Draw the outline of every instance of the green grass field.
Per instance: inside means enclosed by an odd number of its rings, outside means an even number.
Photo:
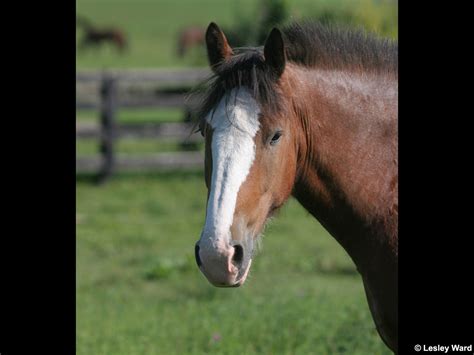
[[[194,248],[204,221],[206,192],[202,171],[159,173],[118,173],[106,185],[96,186],[88,176],[77,175],[76,188],[76,342],[78,355],[189,354],[390,354],[378,336],[369,312],[361,280],[348,256],[326,231],[292,199],[266,229],[261,249],[253,262],[250,276],[243,288],[219,289],[210,285],[195,265]],[[183,26],[193,24],[206,26],[211,20],[228,27],[244,16],[252,18],[257,2],[250,0],[76,0],[77,13],[86,16],[99,25],[114,25],[123,27],[130,37],[130,51],[120,57],[111,47],[77,53],[77,69],[181,67],[206,64],[202,52],[185,59],[177,59],[175,45],[177,32]],[[354,18],[367,28],[392,37],[397,37],[397,16],[393,1],[349,0],[290,0],[289,5],[292,19],[307,17],[329,7],[333,13],[354,12]],[[177,121],[182,120],[182,113],[175,110],[119,110],[118,118],[121,123]],[[145,154],[179,149],[179,144],[149,139],[118,141],[118,154]],[[77,156],[95,155],[99,149],[95,140],[81,140],[76,143]],[[97,111],[77,111],[75,120],[83,122],[98,120]]]
[[[250,19],[259,20],[256,14],[258,1],[252,0],[90,0],[76,0],[76,13],[86,17],[99,26],[118,26],[126,32],[130,43],[130,50],[121,56],[111,47],[106,46],[97,50],[93,49],[77,52],[77,68],[117,68],[184,67],[192,65],[202,66],[207,64],[204,53],[204,48],[196,49],[197,53],[183,59],[178,58],[176,50],[178,31],[186,26],[193,25],[207,26],[213,20],[223,27],[236,25],[240,19],[248,20]],[[317,17],[324,11],[328,11],[343,20],[348,17],[356,24],[383,35],[397,37],[397,9],[395,1],[351,0],[287,0],[287,5],[291,20]],[[78,30],[76,38],[80,39],[82,32]]]
[[[266,230],[262,247],[254,261],[249,279],[243,287],[236,289],[221,289],[211,286],[198,270],[193,259],[193,246],[199,236],[204,218],[206,192],[201,172],[176,173],[118,174],[106,186],[95,187],[86,177],[78,177],[76,193],[77,201],[77,311],[77,354],[336,354],[389,354],[376,332],[366,302],[361,281],[345,251],[292,199]]]

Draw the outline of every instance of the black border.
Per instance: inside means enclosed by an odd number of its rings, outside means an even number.
[[[471,345],[474,350],[473,311],[473,252],[469,245],[472,233],[464,224],[470,220],[469,190],[471,185],[469,169],[468,145],[470,132],[459,102],[463,100],[458,80],[463,81],[466,75],[463,71],[466,66],[456,53],[465,46],[461,42],[459,24],[463,22],[461,7],[434,3],[417,5],[412,2],[404,1],[399,3],[399,126],[400,130],[399,181],[400,192],[399,197],[399,344],[400,354],[441,353],[423,351],[424,347],[432,346]],[[421,345],[422,351],[415,351],[415,345]],[[447,353],[474,353],[470,352],[452,352]]]
[[[46,353],[51,354],[75,354],[75,96],[75,1],[68,0],[43,2],[8,2],[2,10],[5,22],[2,36],[4,44],[2,56],[7,61],[2,64],[2,82],[4,89],[1,148],[2,152],[2,217],[3,226],[0,241],[0,327],[0,351],[1,355]]]

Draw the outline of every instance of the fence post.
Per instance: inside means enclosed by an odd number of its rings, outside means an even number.
[[[112,76],[106,74],[103,78],[101,89],[101,101],[100,124],[101,135],[100,136],[100,150],[102,157],[102,164],[98,176],[97,183],[103,183],[111,176],[114,171],[115,165],[115,154],[116,122],[117,98],[117,92],[116,79]]]

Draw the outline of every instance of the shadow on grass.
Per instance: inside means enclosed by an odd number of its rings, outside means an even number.
[[[203,169],[196,169],[192,170],[177,170],[155,171],[130,171],[118,172],[109,177],[106,181],[100,183],[97,173],[76,173],[76,183],[80,183],[91,184],[100,186],[115,181],[132,181],[135,179],[141,178],[161,180],[174,179],[200,178],[204,179],[204,173]]]
[[[95,184],[97,180],[97,174],[87,173],[76,173],[76,183],[80,182],[81,183],[86,183]]]
[[[352,267],[340,265],[331,266],[329,267],[321,265],[317,265],[316,270],[319,274],[331,275],[344,276],[353,276],[358,274],[358,273],[355,267]]]

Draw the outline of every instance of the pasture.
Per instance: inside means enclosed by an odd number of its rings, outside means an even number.
[[[243,287],[235,289],[219,289],[210,285],[195,265],[193,248],[201,229],[204,217],[206,191],[201,172],[174,173],[118,174],[107,185],[99,187],[90,184],[86,177],[78,177],[76,192],[77,204],[77,276],[76,305],[78,354],[258,354],[389,354],[376,332],[367,305],[360,278],[348,256],[317,222],[302,209],[296,201],[291,200],[266,230],[261,249],[254,261],[250,278]]]
[[[76,338],[77,354],[334,354],[390,354],[377,333],[368,308],[361,279],[349,257],[330,235],[294,200],[290,200],[265,231],[261,248],[253,262],[249,278],[243,287],[232,289],[221,289],[211,286],[198,269],[194,259],[194,244],[198,238],[205,218],[206,193],[202,170],[197,171],[118,173],[104,186],[95,186],[87,175],[78,175],[76,185]],[[175,48],[177,31],[184,26],[194,24],[205,26],[212,20],[229,27],[240,18],[250,17],[255,8],[255,1],[249,0],[178,0],[77,0],[76,5],[77,13],[88,17],[96,24],[121,26],[130,35],[130,51],[121,56],[108,47],[77,53],[77,69],[183,67],[206,64],[203,56],[177,59]],[[393,37],[397,36],[395,8],[387,2],[379,2],[376,9],[371,1],[294,0],[288,2],[292,18],[300,18],[324,8],[330,8],[335,12],[348,8],[355,9],[357,19],[372,29]],[[138,140],[126,139],[118,143],[118,154],[144,154],[180,149],[177,144],[149,139]],[[147,110],[122,110],[117,114],[120,122],[180,121],[182,114],[175,110]],[[96,140],[83,140],[76,143],[77,155],[94,155],[98,149]],[[77,111],[76,121],[89,121],[98,119],[94,111]]]
[[[198,1],[188,0],[155,0],[77,0],[76,5],[76,13],[87,17],[95,24],[103,26],[117,26],[122,28],[129,38],[130,48],[124,55],[118,55],[114,49],[107,45],[102,48],[86,50],[77,54],[76,63],[77,68],[129,68],[138,67],[143,68],[200,66],[207,65],[204,49],[195,49],[196,54],[182,59],[177,57],[176,47],[179,29],[191,25],[197,25],[205,27],[212,21],[216,21],[219,25],[231,28],[244,21],[255,21],[259,16],[255,15],[258,7],[256,0],[202,0]],[[345,22],[350,22],[386,36],[397,37],[397,5],[395,1],[351,0],[287,0],[287,4],[290,20],[319,17],[324,13],[331,18]],[[81,31],[77,31],[77,38],[81,36]]]

